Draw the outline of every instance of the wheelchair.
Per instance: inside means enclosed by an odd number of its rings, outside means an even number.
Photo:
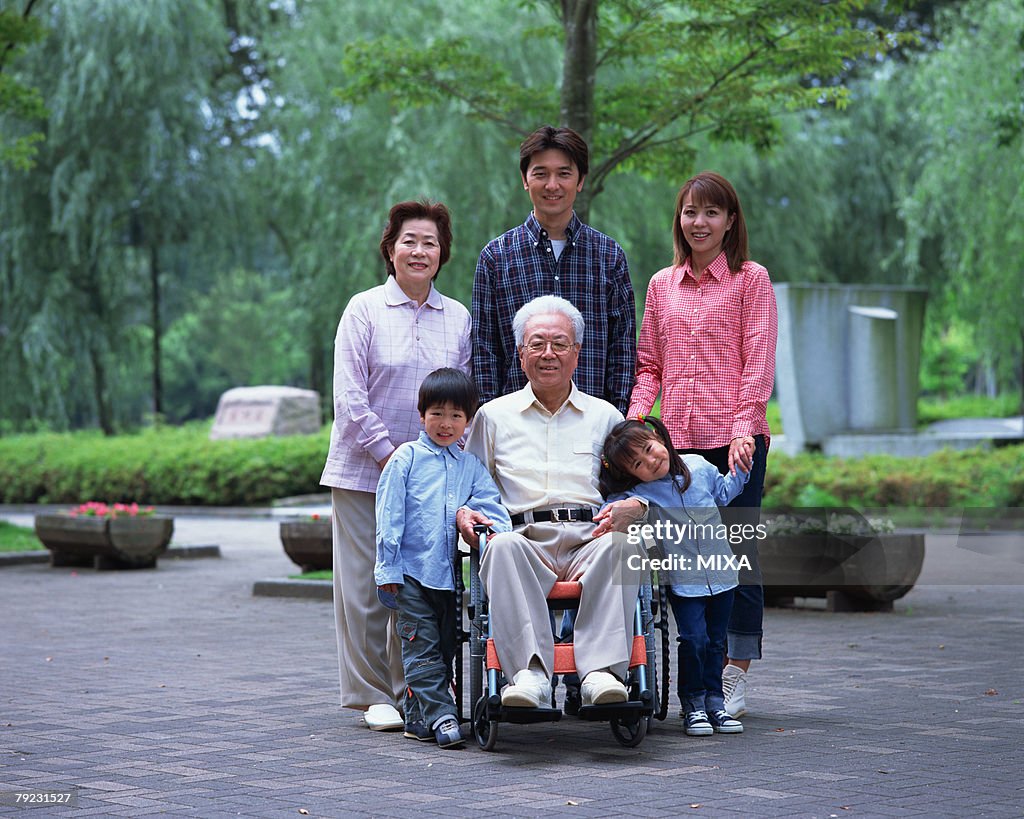
[[[626,685],[628,701],[614,704],[579,706],[577,715],[580,720],[608,722],[614,738],[624,747],[636,747],[642,742],[655,719],[664,720],[668,709],[669,628],[665,605],[661,603],[659,590],[648,582],[641,584],[633,618],[633,642]],[[560,721],[564,711],[556,706],[554,687],[550,707],[527,708],[502,706],[500,694],[505,681],[491,636],[488,602],[479,575],[479,559],[486,546],[486,527],[478,526],[474,530],[480,537],[480,548],[469,552],[470,599],[467,609],[470,631],[461,633],[460,638],[469,642],[469,698],[472,732],[479,746],[486,751],[493,750],[497,741],[499,723],[528,724]],[[549,610],[578,609],[582,583],[557,581],[548,597]],[[554,675],[574,674],[575,670],[572,642],[555,642]],[[463,658],[461,650],[456,656],[456,702],[462,704]],[[461,572],[457,572],[457,592],[460,603],[465,590]],[[658,632],[663,672],[658,678]]]

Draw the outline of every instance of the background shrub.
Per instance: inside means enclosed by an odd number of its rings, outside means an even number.
[[[329,426],[316,435],[220,441],[208,441],[210,422],[150,429],[135,434],[107,438],[97,432],[53,433],[0,437],[0,503],[34,503],[69,504],[92,500],[138,502],[142,504],[242,506],[262,504],[277,498],[323,492],[318,482],[329,445]],[[952,507],[1024,507],[1024,445],[986,450],[943,451],[923,458],[905,458],[877,455],[856,459],[830,458],[816,453],[792,457],[771,453],[766,477],[765,506]]]
[[[0,438],[0,503],[75,503],[91,499],[167,505],[192,505],[243,506],[264,503],[276,498],[322,492],[319,481],[329,443],[329,427],[314,435],[269,438],[208,441],[209,423],[151,429],[136,434],[110,437],[95,433],[44,434]]]

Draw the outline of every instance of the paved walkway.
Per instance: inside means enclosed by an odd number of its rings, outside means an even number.
[[[295,571],[281,550],[273,520],[178,517],[177,544],[221,544],[222,559],[162,561],[157,571],[105,573],[30,565],[0,569],[0,793],[0,815],[34,815],[4,804],[15,790],[56,791],[76,788],[77,808],[35,808],[35,815],[102,816],[447,816],[480,813],[502,816],[805,816],[1024,816],[1024,665],[1019,650],[1024,632],[1024,544],[1019,536],[930,536],[922,582],[888,614],[831,614],[819,611],[768,610],[764,661],[754,666],[744,735],[689,738],[673,715],[635,749],[621,749],[605,725],[566,720],[557,725],[501,726],[496,752],[448,751],[362,728],[355,714],[339,709],[332,608],[321,602],[253,597],[253,581]],[[31,516],[0,512],[1,517],[28,524]]]

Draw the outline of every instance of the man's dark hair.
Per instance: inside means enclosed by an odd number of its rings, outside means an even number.
[[[420,386],[418,400],[418,408],[420,415],[424,415],[428,408],[449,403],[464,412],[469,420],[473,417],[479,405],[479,394],[473,381],[463,371],[452,368],[440,368],[428,374]]]
[[[532,156],[549,149],[558,149],[566,153],[576,166],[582,179],[589,171],[589,150],[586,142],[578,133],[567,127],[557,128],[547,125],[536,130],[523,141],[520,147],[520,163],[521,175],[525,178]]]
[[[433,278],[436,279],[441,269],[449,259],[452,241],[450,214],[445,205],[424,199],[419,201],[406,201],[395,204],[390,210],[388,221],[383,232],[380,244],[380,252],[384,259],[388,276],[396,275],[396,270],[390,256],[401,232],[402,227],[406,221],[420,219],[432,221],[436,225],[440,252],[438,269]]]

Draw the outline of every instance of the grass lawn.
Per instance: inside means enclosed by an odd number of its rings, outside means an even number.
[[[331,570],[322,570],[301,574],[289,575],[289,579],[306,580],[332,580],[333,574]],[[468,590],[470,585],[469,570],[469,563],[466,559],[462,561],[464,586]]]
[[[300,574],[289,575],[288,579],[305,580],[330,580],[333,578],[333,574],[331,570],[322,570]]]
[[[14,552],[44,550],[44,547],[35,534],[33,529],[12,524],[6,521],[0,521],[0,552]]]

